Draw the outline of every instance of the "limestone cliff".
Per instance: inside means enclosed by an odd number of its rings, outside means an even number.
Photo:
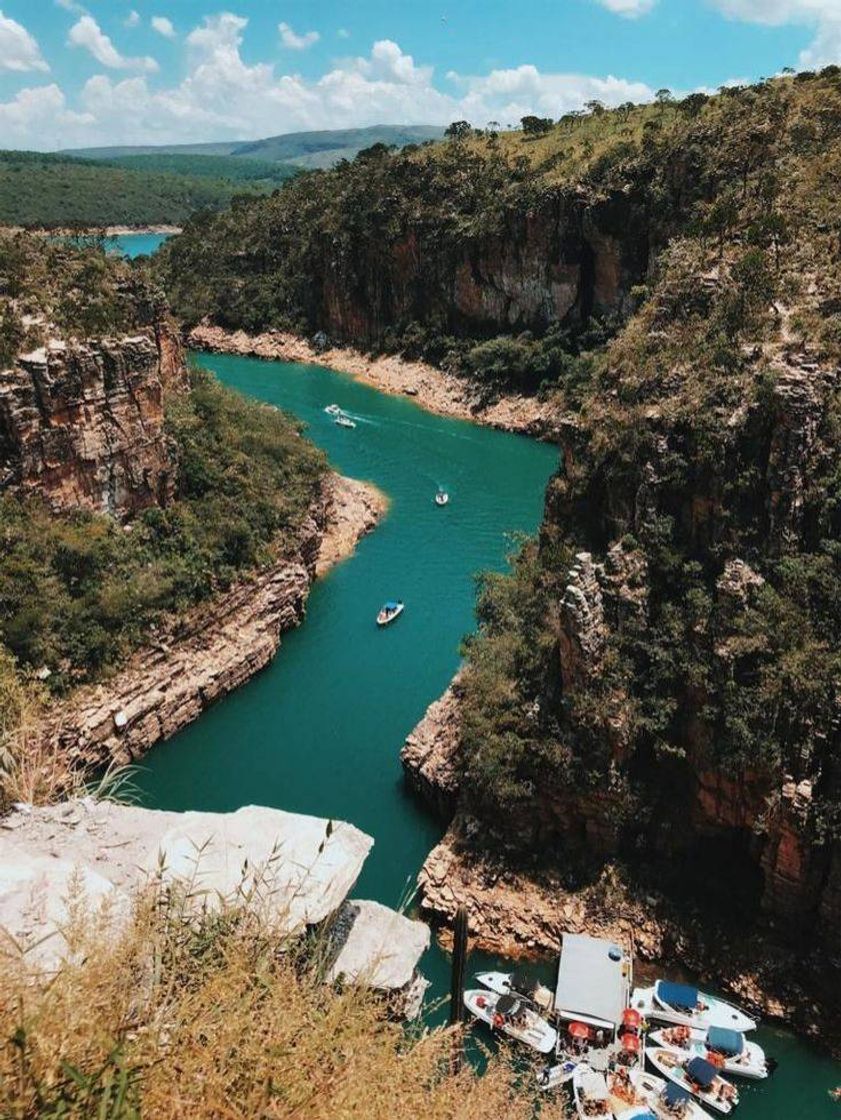
[[[83,343],[53,339],[40,349],[22,356],[12,368],[0,373],[0,487],[41,495],[55,510],[65,512],[80,508],[109,513],[122,519],[153,504],[166,505],[175,491],[176,465],[164,429],[164,394],[185,390],[186,372],[179,339],[173,325],[163,320],[135,335]]]

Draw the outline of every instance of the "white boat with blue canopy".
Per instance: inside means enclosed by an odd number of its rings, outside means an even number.
[[[669,1048],[689,1056],[704,1058],[719,1066],[726,1074],[758,1080],[768,1078],[770,1071],[764,1050],[758,1043],[748,1041],[742,1033],[727,1028],[711,1027],[707,1031],[693,1030],[685,1026],[672,1026],[653,1032],[649,1037],[656,1046]]]
[[[742,1033],[756,1029],[757,1023],[744,1012],[728,1002],[699,991],[696,987],[687,984],[658,980],[652,988],[636,988],[631,998],[631,1005],[648,1019],[672,1024],[688,1026],[692,1029],[706,1031],[713,1027],[727,1028]]]
[[[661,1048],[647,1051],[647,1056],[654,1068],[672,1083],[694,1096],[709,1108],[726,1115],[730,1113],[739,1103],[739,1095],[734,1085],[722,1077],[717,1067],[703,1058],[682,1056],[671,1050]]]
[[[707,1114],[700,1105],[694,1101],[688,1091],[646,1071],[639,1071],[631,1074],[634,1099],[632,1104],[616,1110],[617,1120],[707,1120]]]
[[[387,601],[380,610],[377,616],[377,625],[381,627],[387,626],[396,620],[402,613],[404,609],[404,603],[401,601]]]

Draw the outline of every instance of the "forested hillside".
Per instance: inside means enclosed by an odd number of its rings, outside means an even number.
[[[205,164],[199,173],[191,166],[188,173],[172,173],[179,169],[147,164],[121,166],[32,152],[0,151],[0,224],[36,228],[166,225],[180,225],[198,210],[224,208],[236,196],[245,193],[261,193],[275,188],[290,172],[265,174],[259,179],[229,178],[227,168],[221,164],[214,178]]]
[[[443,144],[393,153],[378,147],[327,173],[291,183],[274,195],[195,222],[164,252],[164,276],[181,314],[251,330],[280,326],[423,357],[485,383],[490,391],[513,386],[553,395],[564,413],[562,467],[549,490],[540,540],[526,548],[512,578],[488,580],[480,603],[481,633],[469,645],[459,757],[464,807],[483,821],[482,835],[556,862],[626,851],[693,860],[713,838],[741,893],[788,920],[821,926],[836,944],[841,923],[841,747],[837,683],[841,675],[841,496],[838,467],[841,450],[841,277],[837,169],[841,164],[841,69],[829,68],[673,102],[664,90],[656,105],[608,111],[596,103],[555,123],[527,117],[517,134],[480,134],[458,123]]]

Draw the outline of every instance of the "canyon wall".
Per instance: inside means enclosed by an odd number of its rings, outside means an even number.
[[[186,373],[180,341],[174,325],[164,320],[132,336],[82,343],[52,340],[40,349],[20,357],[13,367],[0,373],[0,488],[40,494],[56,511],[67,512],[81,508],[125,518],[153,504],[166,505],[174,494],[176,466],[164,429],[164,397],[167,392],[180,392],[186,388]]]
[[[648,219],[642,198],[632,193],[618,192],[594,203],[570,192],[550,191],[533,209],[503,209],[493,228],[443,244],[441,232],[418,225],[396,239],[337,250],[333,244],[325,245],[323,262],[313,283],[314,322],[339,340],[371,342],[379,338],[388,327],[411,322],[434,324],[444,332],[477,336],[543,329],[554,323],[586,322],[590,315],[629,311],[631,288],[646,275],[650,251]]]

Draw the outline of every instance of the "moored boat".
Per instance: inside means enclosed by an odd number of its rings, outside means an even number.
[[[769,1074],[768,1064],[764,1051],[760,1045],[747,1039],[739,1032],[713,1026],[706,1031],[694,1030],[685,1026],[673,1026],[651,1033],[651,1040],[656,1046],[671,1049],[688,1056],[705,1058],[729,1075],[764,1080]]]
[[[672,1050],[660,1048],[648,1051],[647,1057],[656,1070],[674,1084],[694,1096],[709,1108],[728,1115],[739,1102],[738,1092],[734,1085],[721,1076],[716,1066],[702,1058],[696,1057],[686,1057]]]
[[[404,609],[404,603],[401,601],[387,601],[379,612],[376,620],[378,626],[383,627],[388,625],[395,621],[402,613]]]
[[[501,995],[487,990],[476,989],[466,991],[463,997],[464,1005],[472,1015],[492,1028],[518,1041],[522,1042],[541,1053],[548,1054],[554,1049],[557,1037],[556,1032],[525,999],[511,994]]]
[[[524,972],[517,971],[510,973],[496,972],[492,971],[476,974],[476,978],[481,985],[498,994],[518,994],[524,996],[534,1003],[545,1012],[552,1011],[553,993],[547,987]]]
[[[634,989],[630,1004],[649,1020],[656,1020],[671,1024],[684,1025],[694,1029],[705,1031],[712,1027],[724,1028],[744,1033],[756,1028],[757,1023],[737,1007],[725,1001],[702,992],[691,985],[658,980],[653,987]]]
[[[604,1074],[596,1071],[583,1062],[575,1069],[572,1079],[574,1102],[577,1115],[583,1120],[614,1120],[615,1115],[611,1107],[608,1086]]]
[[[699,1104],[693,1101],[689,1092],[678,1086],[646,1071],[640,1070],[632,1073],[631,1078],[634,1094],[634,1102],[626,1109],[616,1111],[617,1120],[707,1120],[707,1114]]]
[[[567,1059],[553,1065],[547,1065],[538,1070],[536,1077],[538,1088],[542,1091],[548,1091],[562,1086],[570,1082],[579,1063],[571,1059]]]

